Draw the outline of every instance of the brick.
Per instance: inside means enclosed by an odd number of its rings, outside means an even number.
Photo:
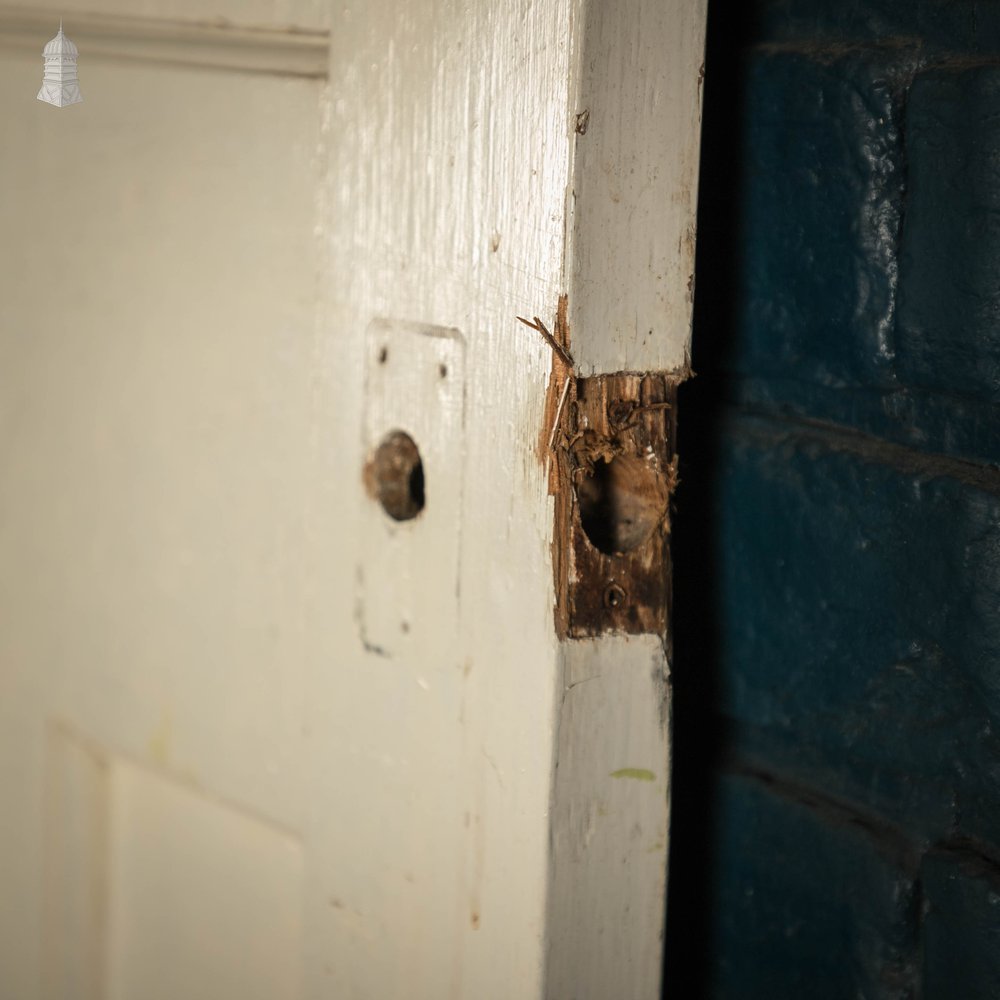
[[[736,721],[740,751],[793,773],[801,780],[863,804],[920,835],[934,840],[955,829],[994,843],[1000,833],[1000,737],[994,723],[1000,707],[1000,496],[997,479],[960,464],[931,460],[875,441],[735,416],[724,425],[714,499],[718,595],[712,611],[725,713]]]
[[[971,852],[951,850],[931,852],[922,863],[921,878],[926,901],[926,913],[923,924],[924,983],[924,1000],[993,1000],[1000,995],[1000,869]]]
[[[914,54],[902,48],[891,57],[862,50],[838,56],[767,50],[751,54],[744,85],[741,174],[734,180],[739,190],[738,267],[735,309],[736,330],[731,352],[719,362],[728,370],[744,374],[791,378],[827,386],[892,384],[892,345],[897,267],[896,255],[904,182],[900,100],[913,66]]]
[[[991,408],[1000,396],[1000,327],[992,320],[1000,311],[1000,122],[994,116],[1000,68],[970,65],[966,55],[995,28],[1000,39],[1000,2],[980,6],[968,34],[969,8],[923,3],[912,34],[880,46],[845,47],[843,41],[822,45],[824,25],[844,25],[831,5],[779,4],[782,19],[800,15],[815,37],[797,49],[769,44],[751,51],[729,80],[726,101],[740,93],[737,112],[706,104],[707,153],[719,157],[726,142],[736,153],[725,184],[735,192],[726,199],[705,195],[702,215],[703,259],[713,275],[730,255],[737,262],[726,308],[700,304],[696,329],[712,329],[709,341],[695,337],[695,368],[739,377],[733,397],[775,411],[843,423],[909,446],[983,462],[1000,462],[1000,432]],[[957,48],[946,57],[935,55],[930,41],[949,34]],[[867,17],[877,4],[852,7]],[[884,4],[902,18],[904,5]],[[712,123],[725,113],[729,124]],[[929,70],[944,57],[952,62]]]
[[[839,4],[826,0],[759,0],[754,6],[756,15],[753,36],[756,40],[817,44],[872,43],[892,44],[896,39],[919,39],[928,56],[954,53],[993,54],[1000,52],[1000,5],[994,0],[843,0]]]
[[[820,420],[850,428],[931,454],[941,454],[979,463],[1000,465],[1000,427],[993,402],[959,394],[915,389],[901,384],[891,388],[855,386],[834,388],[790,378],[762,377],[731,380],[722,390],[730,403],[793,418]],[[720,386],[711,387],[719,394]],[[701,391],[696,384],[691,389]]]
[[[841,1000],[845,997],[865,997],[869,1000],[901,1000],[912,997],[917,968],[914,956],[915,900],[913,881],[900,864],[858,827],[818,812],[741,776],[726,775],[717,782],[716,867],[711,899],[713,968],[709,996],[801,1000]],[[671,988],[669,955],[666,971],[666,994],[685,993],[678,983]]]
[[[694,690],[699,727],[726,742],[732,769],[715,789],[708,902],[693,906],[696,945],[706,919],[712,934],[704,959],[715,997],[916,997],[932,1000],[1000,997],[997,865],[1000,839],[1000,472],[982,465],[1000,463],[1000,196],[1000,0],[759,0],[711,9],[693,367],[710,377],[680,395],[682,479],[675,522],[678,716],[690,717],[680,695]],[[678,735],[677,760],[688,786],[708,784]],[[719,753],[708,736],[698,736],[693,756]],[[916,846],[947,842],[924,857],[917,873]],[[691,803],[677,798],[675,818]],[[724,37],[736,26],[738,46]]]
[[[921,73],[915,78],[907,104],[908,187],[900,264],[898,343],[898,373],[904,383],[996,401],[1000,399],[1000,290],[1000,118],[995,111],[1000,100],[1000,69],[988,65],[969,69],[942,69]]]

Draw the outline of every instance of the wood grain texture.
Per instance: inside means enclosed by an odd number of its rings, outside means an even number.
[[[677,478],[674,444],[676,381],[666,375],[623,374],[575,379],[560,436],[558,452],[559,489],[567,495],[557,507],[556,539],[569,553],[557,554],[556,623],[561,633],[578,639],[608,632],[665,636],[669,624],[670,570],[668,539],[670,530],[669,503]]]
[[[414,620],[405,645],[390,659],[365,650],[353,622],[354,647],[330,639],[328,661],[317,663],[309,723],[325,793],[315,804],[306,836],[326,877],[310,887],[307,949],[325,957],[307,970],[306,991],[349,996],[541,998],[544,986],[550,802],[559,660],[552,622],[551,507],[545,466],[536,453],[552,349],[515,317],[541,317],[551,331],[564,283],[565,209],[572,141],[572,23],[577,3],[423,0],[401,4],[380,1],[336,16],[331,28],[327,265],[330,308],[320,336],[315,420],[323,459],[350,471],[350,486],[324,481],[329,503],[314,510],[319,565],[318,592],[341,592],[340,563],[363,567],[373,555],[346,525],[359,524],[359,505],[372,503],[360,487],[365,330],[375,317],[459,329],[466,342],[465,452],[453,454],[447,479],[426,478],[427,514],[438,490],[461,487],[459,601],[433,620]],[[397,591],[454,593],[454,572],[432,555],[413,563]],[[372,598],[358,587],[350,604]]]

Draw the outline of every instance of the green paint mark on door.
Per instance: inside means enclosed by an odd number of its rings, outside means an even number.
[[[611,773],[611,778],[628,778],[638,780],[651,782],[655,780],[655,774],[651,770],[639,768],[632,768],[630,767],[617,770]]]

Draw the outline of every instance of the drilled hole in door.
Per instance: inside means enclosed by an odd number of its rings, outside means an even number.
[[[662,479],[646,460],[634,456],[618,456],[609,461],[599,460],[594,463],[593,473],[583,478],[576,487],[582,527],[589,541],[600,551],[607,554],[624,553],[636,548],[648,539],[666,514],[668,495]]]
[[[410,520],[418,515],[425,506],[425,490],[423,465],[417,446],[411,437],[400,429],[388,434],[378,446],[366,470],[366,479],[371,492],[389,516],[398,521]]]

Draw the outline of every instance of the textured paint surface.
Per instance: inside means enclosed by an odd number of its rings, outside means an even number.
[[[659,508],[676,483],[672,459],[675,413],[653,408],[674,400],[670,375],[686,378],[690,336],[705,0],[588,0],[577,12],[574,41],[578,72],[571,89],[575,158],[567,194],[569,344],[580,376],[651,371],[650,377],[576,381],[579,396],[601,401],[603,388],[632,384],[624,399],[651,404],[645,414],[634,412],[644,431],[620,434],[633,469],[656,472],[655,488],[638,489],[629,501]],[[570,635],[591,635],[606,624],[652,634],[576,639],[561,645],[552,818],[546,994],[552,1000],[620,997],[654,1000],[661,992],[670,780],[669,583],[664,570],[669,512],[631,556],[607,555],[576,530],[572,554],[556,545],[557,585],[581,614],[569,616]],[[630,422],[612,400],[612,407],[578,408],[577,444],[606,449],[614,417]],[[653,765],[654,780],[609,780],[608,773],[637,763]],[[575,515],[564,489],[556,495],[556,523],[567,526]],[[563,461],[559,479],[571,477]]]
[[[541,991],[556,663],[549,543],[551,502],[534,452],[549,352],[519,329],[514,313],[552,311],[561,290],[564,203],[570,140],[566,99],[570,53],[565,12],[552,5],[486,7],[458,19],[441,3],[349,15],[338,7],[327,90],[320,82],[80,59],[88,100],[62,114],[35,102],[41,58],[10,56],[0,66],[19,153],[4,159],[0,217],[5,231],[20,235],[3,246],[0,420],[0,655],[3,665],[1,780],[5,795],[0,878],[11,906],[0,933],[0,994],[30,999],[43,958],[39,886],[45,719],[58,715],[110,750],[297,833],[304,853],[302,925],[293,944],[302,996],[538,996]],[[453,458],[470,510],[460,569],[463,614],[413,634],[417,657],[391,663],[365,651],[357,624],[358,511],[363,503],[362,396],[366,329],[376,316],[461,328],[476,359],[469,382],[469,423],[482,443]],[[430,560],[412,583],[434,593],[440,581]],[[385,941],[400,943],[388,963]]]
[[[993,653],[1000,643],[1000,624],[993,610],[1000,602],[1000,485],[986,477],[969,481],[962,468],[840,434],[789,428],[779,421],[746,419],[725,424],[727,447],[719,459],[726,471],[718,489],[720,544],[727,555],[720,577],[720,612],[731,625],[721,635],[720,654],[726,662],[754,664],[726,678],[720,706],[727,716],[747,725],[740,739],[754,752],[821,785],[827,792],[858,798],[911,831],[934,839],[956,832],[988,839],[1000,829],[1000,799],[993,793],[1000,768],[1000,734],[992,726],[1000,711],[1000,688]]]
[[[658,636],[615,636],[565,643],[553,803],[553,867],[549,901],[550,923],[563,931],[549,940],[546,997],[553,999],[602,1000],[609,997],[657,997],[660,993],[666,852],[669,811],[669,682],[662,642]],[[627,766],[636,760],[655,764],[655,770]]]
[[[575,158],[572,195],[570,322],[577,364],[582,375],[623,371],[661,371],[686,373],[690,345],[701,106],[704,25],[707,0],[590,0],[582,6],[583,23],[578,33],[581,68],[576,99]]]
[[[680,392],[680,486],[673,532],[676,575],[675,814],[689,817],[675,829],[667,972],[698,983],[691,996],[792,998],[804,995],[894,998],[994,995],[1000,970],[991,905],[1000,866],[1000,477],[996,401],[1000,379],[997,208],[999,200],[996,55],[1000,47],[997,3],[759,1],[735,16],[716,13],[709,30],[694,359],[699,378]]]
[[[994,66],[926,70],[915,78],[908,97],[906,124],[909,157],[907,214],[901,249],[901,290],[898,345],[899,376],[904,382],[926,390],[970,396],[989,403],[1000,401],[1000,276],[995,265],[1000,253],[1000,123],[995,112],[1000,96],[1000,71]]]
[[[717,958],[711,975],[710,993],[720,997],[790,997],[807,995],[827,1000],[861,996],[873,1000],[895,1000],[912,995],[919,971],[913,919],[920,907],[920,892],[911,859],[897,849],[872,841],[847,813],[801,801],[745,774],[721,778],[717,790],[719,834],[714,841],[716,871],[710,902],[717,912],[714,943]]]
[[[928,854],[923,860],[921,874],[926,900],[923,959],[925,1000],[942,1000],[960,996],[969,1000],[988,1000],[1000,995],[1000,961],[996,958],[1000,947],[1000,879],[995,865],[978,853],[973,845],[965,844],[961,850],[939,850]]]
[[[343,635],[359,635],[351,617],[356,601],[379,598],[349,583],[345,621],[334,608],[307,717],[317,745],[315,780],[329,791],[313,808],[307,834],[328,877],[310,887],[308,951],[324,957],[310,968],[306,987],[315,995],[539,997],[543,989],[557,652],[552,620],[551,508],[545,468],[535,456],[551,350],[515,317],[540,315],[551,329],[563,283],[565,196],[571,150],[569,9],[554,3],[483,3],[459,9],[438,0],[337,11],[331,28],[327,269],[331,303],[318,346],[315,414],[322,481],[313,514],[320,558],[317,592],[343,593],[342,564],[365,567],[363,540],[342,527],[356,522],[361,490],[342,491],[339,468],[356,481],[361,467],[360,387],[344,374],[363,370],[366,327],[376,318],[461,330],[466,346],[466,449],[451,465],[462,489],[457,609],[450,621],[415,622],[400,655],[387,660],[358,646],[345,657]],[[440,589],[439,604],[454,594],[454,573],[430,557],[412,566],[398,593]],[[426,480],[428,509],[443,483]],[[344,803],[364,802],[347,820]]]

